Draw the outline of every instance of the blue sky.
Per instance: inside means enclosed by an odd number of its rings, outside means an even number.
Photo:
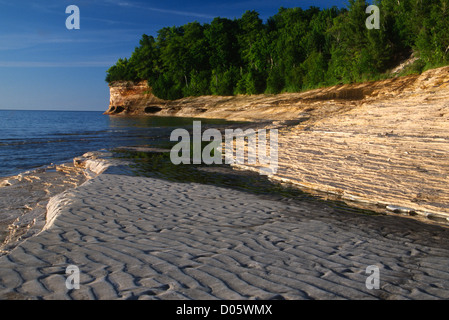
[[[247,10],[256,10],[264,20],[277,13],[280,7],[300,7],[307,8],[313,5],[323,8],[335,5],[341,7],[345,5],[346,0],[257,0],[237,1],[197,0],[191,1],[169,0],[164,1],[124,0],[32,0],[20,1],[0,0],[0,109],[61,110],[82,110],[103,111],[107,109],[109,101],[109,89],[104,79],[108,68],[116,62],[118,58],[129,57],[140,39],[143,33],[156,36],[158,30],[166,26],[181,25],[194,21],[205,23],[212,21],[214,17],[238,18]],[[68,30],[64,24],[67,18],[66,7],[73,4],[80,8],[80,30]]]

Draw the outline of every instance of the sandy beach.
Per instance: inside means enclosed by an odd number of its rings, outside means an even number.
[[[403,217],[386,215],[371,216],[354,213],[342,213],[323,203],[304,200],[286,201],[230,189],[194,183],[179,183],[158,179],[128,175],[126,166],[112,166],[96,177],[51,199],[47,207],[47,224],[42,232],[25,240],[6,255],[0,256],[0,299],[205,299],[292,299],[449,299],[448,243],[449,228]],[[80,289],[66,289],[66,267],[74,265],[80,269]],[[380,288],[369,290],[366,285],[368,266],[378,266],[380,274]]]
[[[449,299],[448,163],[447,159],[449,132],[447,124],[449,87],[447,68],[441,68],[408,81],[405,87],[400,80],[392,81],[395,86],[359,101],[321,100],[304,104],[302,100],[291,106],[301,118],[283,119],[268,123],[248,123],[244,126],[279,129],[279,170],[268,182],[286,181],[298,187],[321,194],[326,201],[317,201],[312,197],[283,197],[277,192],[257,193],[259,184],[249,189],[246,169],[257,170],[257,166],[234,166],[247,181],[245,188],[234,188],[233,184],[213,185],[214,180],[227,179],[230,168],[220,178],[215,167],[204,180],[168,181],[157,167],[153,176],[136,175],[125,161],[97,158],[93,152],[75,161],[75,166],[84,168],[50,178],[45,172],[2,180],[3,204],[26,214],[14,221],[14,211],[8,211],[2,227],[10,226],[0,257],[0,299],[188,299],[192,300],[215,299],[227,300],[274,299]],[[80,272],[79,289],[66,288],[67,268],[75,266]],[[379,289],[368,286],[373,266],[379,271]],[[341,209],[334,200],[344,201],[356,208],[373,208],[372,214],[348,207]],[[11,203],[15,191],[20,197]],[[37,187],[27,187],[26,181]],[[173,168],[163,167],[166,173]]]
[[[115,300],[144,300],[148,316],[230,317],[249,314],[236,306],[256,306],[257,316],[309,316],[297,301],[328,300],[413,300],[449,300],[449,24],[449,1],[338,0],[328,1],[153,2],[108,0],[70,3],[55,1],[1,1],[2,11],[0,105],[0,299],[9,305],[3,310],[42,314],[35,308],[11,308],[12,304],[23,300],[111,301],[129,317],[138,310],[120,306]],[[312,307],[315,316],[325,311],[337,316],[335,308]],[[341,314],[363,314],[347,307]],[[86,308],[76,308],[84,316],[93,314]],[[102,320],[107,312],[116,310],[100,307]],[[369,314],[385,310],[370,308],[362,310]],[[58,310],[45,307],[44,316]],[[400,315],[413,309],[401,306]]]

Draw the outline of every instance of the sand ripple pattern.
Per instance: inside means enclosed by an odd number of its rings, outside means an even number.
[[[163,180],[114,174],[103,174],[66,194],[66,205],[61,208],[52,226],[24,242],[7,255],[0,257],[0,299],[434,299],[449,298],[449,249],[447,243],[448,229],[398,217],[382,216],[375,217],[338,213],[323,204],[275,201],[238,191],[197,184],[171,183]],[[80,272],[80,290],[68,290],[65,285],[66,277],[65,270],[68,265],[78,265]],[[371,264],[380,267],[380,290],[367,290],[365,268]]]

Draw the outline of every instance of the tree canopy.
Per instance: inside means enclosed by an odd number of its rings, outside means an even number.
[[[178,27],[166,27],[159,30],[156,38],[145,34],[129,58],[121,58],[107,72],[106,81],[110,83],[119,80],[135,81],[146,80],[159,98],[172,100],[188,96],[249,94],[295,92],[315,87],[378,79],[405,58],[414,53],[420,60],[414,64],[415,71],[419,72],[430,67],[449,64],[449,0],[378,0],[374,2],[380,9],[380,29],[367,29],[365,22],[369,15],[365,11],[369,4],[364,0],[348,0],[347,8],[334,7],[325,9],[314,7],[305,10],[301,8],[280,8],[278,13],[263,22],[256,11],[246,11],[241,18],[232,20],[218,17],[208,24],[194,22]]]

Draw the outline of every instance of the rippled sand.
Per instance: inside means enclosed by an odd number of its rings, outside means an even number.
[[[449,196],[448,182],[449,98],[449,69],[441,68],[416,77],[386,81],[389,87],[377,87],[359,100],[338,100],[338,94],[324,90],[321,99],[305,102],[306,94],[295,101],[285,100],[281,121],[268,127],[279,129],[279,171],[271,179],[292,182],[304,188],[327,192],[343,200],[353,200],[385,210],[396,211],[426,217],[422,220],[393,215],[363,215],[348,211],[343,212],[329,203],[304,199],[282,201],[277,197],[191,182],[171,182],[153,177],[131,176],[125,167],[115,166],[106,168],[101,161],[90,160],[83,164],[93,173],[75,182],[59,176],[68,185],[79,185],[56,195],[22,187],[30,196],[33,210],[14,204],[13,188],[18,188],[18,199],[27,200],[27,195],[12,183],[0,189],[5,210],[1,217],[5,226],[15,221],[14,213],[32,213],[19,230],[36,230],[24,241],[15,242],[0,259],[0,299],[361,299],[449,299],[448,225],[433,223],[435,218],[447,223]],[[81,273],[79,290],[66,289],[66,267],[76,265]],[[368,290],[366,268],[377,265],[380,272],[380,289]],[[343,95],[364,91],[369,85],[353,91],[343,91]],[[274,101],[267,110],[267,118],[276,106]],[[257,110],[239,106],[248,114]],[[40,182],[33,172],[32,184]],[[35,212],[42,218],[33,221]]]
[[[369,216],[352,213],[341,213],[321,202],[303,201],[280,201],[245,192],[203,184],[170,182],[160,179],[122,174],[118,167],[112,167],[75,189],[70,190],[52,199],[49,205],[45,230],[23,242],[8,254],[0,257],[0,299],[298,299],[449,299],[449,271],[447,267],[449,252],[447,228],[395,216]],[[76,265],[80,271],[80,290],[66,289],[66,267]],[[366,286],[366,267],[376,265],[380,271],[380,289],[369,290]]]

